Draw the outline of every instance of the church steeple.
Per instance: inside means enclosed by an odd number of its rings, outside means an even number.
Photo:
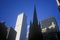
[[[42,35],[41,33],[40,24],[38,24],[38,21],[36,11],[36,7],[34,5],[34,11],[33,20],[33,24],[31,21],[30,24],[29,33],[28,40],[42,40],[41,34]]]
[[[36,6],[34,4],[34,11],[33,20],[33,24],[38,24],[37,14],[36,13]]]

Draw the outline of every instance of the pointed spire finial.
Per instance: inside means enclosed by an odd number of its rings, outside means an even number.
[[[38,24],[37,14],[36,13],[36,6],[34,4],[34,11],[33,20],[33,24]]]

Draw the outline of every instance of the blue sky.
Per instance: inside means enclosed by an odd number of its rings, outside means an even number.
[[[4,20],[5,21],[7,26],[10,26],[14,28],[16,23],[17,17],[17,15],[21,13],[22,12],[24,12],[26,14],[27,18],[27,25],[29,25],[31,19],[32,22],[34,10],[34,3],[36,5],[36,9],[38,18],[38,22],[39,20],[40,22],[44,19],[51,17],[49,16],[54,16],[56,19],[59,27],[60,29],[60,12],[58,10],[56,0],[0,0],[0,21]]]

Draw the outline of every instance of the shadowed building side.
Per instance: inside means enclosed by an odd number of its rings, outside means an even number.
[[[12,28],[11,27],[7,27],[5,24],[5,22],[0,22],[0,40],[15,40],[16,35],[16,31]]]
[[[6,32],[7,29],[5,25],[5,22],[0,22],[0,40],[6,40],[7,30]]]

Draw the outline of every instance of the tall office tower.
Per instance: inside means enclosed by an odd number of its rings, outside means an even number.
[[[56,0],[58,7],[59,12],[60,10],[60,0]]]
[[[23,13],[22,13],[18,15],[16,24],[15,29],[17,33],[16,38],[16,40],[26,40],[27,28],[27,18],[25,14]]]
[[[50,18],[44,20],[43,19],[41,23],[42,25],[42,31],[44,39],[45,40],[58,40],[57,33],[59,31],[57,23],[55,18],[54,17],[50,17]]]
[[[38,24],[38,21],[36,12],[36,8],[34,6],[34,14],[33,18],[33,22],[34,23],[30,22],[30,26],[29,31],[28,40],[42,40],[42,35],[41,31],[40,24]]]

